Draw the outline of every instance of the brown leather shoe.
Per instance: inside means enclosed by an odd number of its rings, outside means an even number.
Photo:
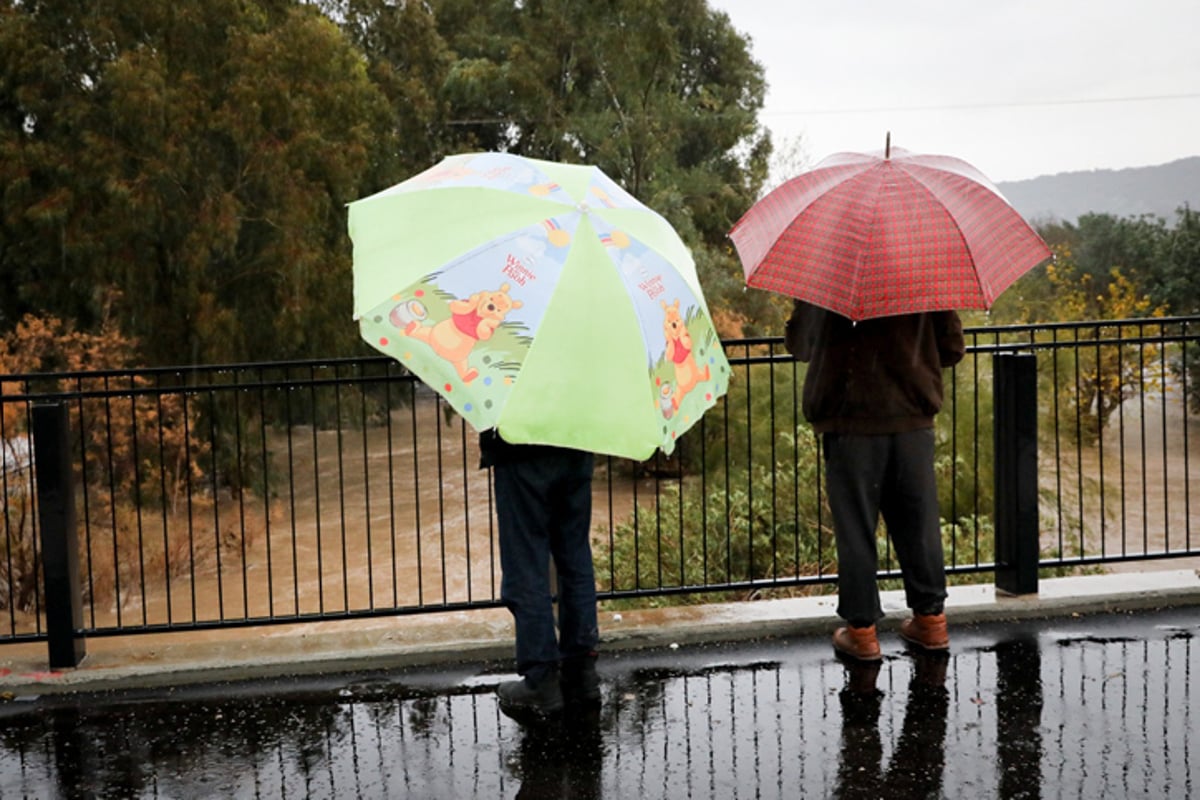
[[[875,624],[865,628],[845,627],[838,627],[833,634],[833,645],[836,652],[851,658],[862,661],[879,661],[882,657],[877,638]]]
[[[930,615],[923,615],[917,614],[901,623],[900,634],[904,640],[925,650],[941,651],[949,649],[949,641],[945,613]]]

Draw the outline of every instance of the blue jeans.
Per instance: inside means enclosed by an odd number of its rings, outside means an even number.
[[[591,523],[591,482],[595,457],[590,453],[566,449],[538,447],[526,457],[500,460],[493,467],[502,573],[501,598],[514,617],[517,671],[535,681],[560,660],[585,656],[594,651],[599,640],[594,569],[589,535]],[[551,558],[557,571],[558,629],[557,638],[549,576]]]
[[[883,517],[901,569],[907,605],[918,614],[941,613],[946,595],[946,587],[934,461],[935,435],[931,428],[902,433],[877,435],[824,434],[823,441],[828,497],[833,519],[838,556],[839,616],[855,625],[870,625],[883,616],[876,577],[878,565],[876,534],[879,517]]]

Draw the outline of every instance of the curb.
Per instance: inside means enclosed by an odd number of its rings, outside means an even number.
[[[8,700],[54,694],[174,687],[185,685],[480,662],[500,662],[510,669],[513,641],[507,611],[492,610],[342,623],[315,623],[263,630],[239,629],[201,642],[184,640],[185,633],[142,635],[89,642],[89,655],[76,670],[45,671],[45,646],[13,645],[15,652],[0,647],[0,698]],[[601,617],[601,648],[608,650],[630,650],[689,644],[748,641],[766,638],[828,634],[838,621],[835,595],[605,613]],[[951,624],[1075,616],[1200,605],[1200,573],[1191,570],[1100,575],[1042,580],[1037,595],[1012,597],[998,593],[992,585],[950,586],[946,607]],[[880,593],[886,616],[879,624],[882,630],[893,630],[907,614],[902,590]]]

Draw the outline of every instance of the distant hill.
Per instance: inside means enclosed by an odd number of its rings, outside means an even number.
[[[998,183],[997,188],[1029,222],[1057,221],[1074,222],[1084,213],[1104,213],[1119,217],[1134,217],[1149,213],[1174,224],[1178,207],[1186,204],[1193,209],[1200,209],[1200,155],[1156,166],[1110,170],[1098,170],[1061,173],[1019,181]]]

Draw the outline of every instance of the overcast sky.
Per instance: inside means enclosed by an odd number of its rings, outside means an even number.
[[[752,55],[764,68],[769,86],[761,121],[771,129],[777,148],[799,140],[810,164],[836,151],[881,150],[889,130],[894,144],[914,152],[947,154],[966,159],[994,181],[1012,181],[1065,171],[1155,165],[1200,153],[1200,0],[907,0],[709,0],[710,7],[727,12],[735,28],[750,38]]]

